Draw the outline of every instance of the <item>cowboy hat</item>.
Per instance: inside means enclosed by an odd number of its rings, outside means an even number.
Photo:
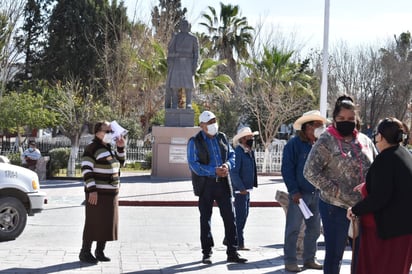
[[[312,110],[312,111],[305,112],[303,115],[294,122],[293,126],[295,130],[300,130],[302,129],[302,125],[308,122],[317,121],[321,121],[325,124],[327,123],[327,119],[321,115],[320,111],[316,110]]]
[[[233,137],[233,142],[234,146],[237,146],[239,139],[246,136],[254,136],[259,134],[259,132],[257,131],[252,132],[250,128],[251,127],[244,127],[240,129],[239,129],[237,134]]]

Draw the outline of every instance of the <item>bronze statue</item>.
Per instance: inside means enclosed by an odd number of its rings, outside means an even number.
[[[199,53],[197,37],[190,33],[190,25],[187,20],[183,19],[180,23],[180,32],[174,35],[169,44],[168,49],[168,55],[167,59],[168,65],[168,72],[166,85],[165,108],[178,108],[178,95],[179,89],[184,89],[186,96],[186,108],[191,109],[192,91],[195,88],[194,77],[197,67],[198,57]]]

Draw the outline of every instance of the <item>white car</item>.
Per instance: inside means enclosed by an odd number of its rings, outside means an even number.
[[[0,241],[12,240],[18,237],[23,231],[26,225],[27,215],[31,216],[42,211],[43,210],[43,206],[46,202],[46,193],[40,191],[39,179],[36,173],[26,168],[10,164],[7,158],[3,156],[0,156]]]

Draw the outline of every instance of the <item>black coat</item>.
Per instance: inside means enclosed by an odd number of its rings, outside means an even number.
[[[412,194],[412,156],[403,146],[395,146],[386,149],[380,153],[372,164],[368,172],[366,179],[366,187],[368,194],[366,198],[358,203],[352,208],[352,212],[357,216],[361,216],[368,213],[373,213],[375,218],[379,238],[386,239],[403,235],[412,234],[412,220],[411,216],[412,208],[412,204],[411,200]]]

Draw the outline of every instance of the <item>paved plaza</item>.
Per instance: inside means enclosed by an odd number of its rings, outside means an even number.
[[[41,182],[42,190],[48,193],[48,203],[42,213],[29,217],[25,231],[17,240],[6,242],[0,242],[0,273],[146,273],[150,274],[161,273],[169,274],[178,273],[285,273],[283,262],[283,244],[285,217],[283,209],[275,205],[275,190],[286,190],[280,176],[259,176],[259,187],[252,192],[251,198],[254,203],[245,228],[245,245],[252,250],[239,252],[250,261],[245,264],[226,263],[225,247],[222,243],[223,237],[223,224],[217,207],[213,208],[212,229],[215,242],[212,259],[213,265],[205,265],[201,263],[201,252],[199,236],[199,215],[192,189],[191,180],[155,179],[146,174],[124,173],[119,196],[120,200],[119,241],[108,242],[105,252],[112,261],[90,265],[80,263],[78,258],[81,242],[84,217],[84,208],[82,204],[84,200],[83,185],[81,180],[47,180]],[[341,273],[350,273],[349,269],[351,253],[348,248],[345,254]],[[321,262],[324,256],[323,237],[319,241],[318,258]],[[316,270],[306,270],[300,273],[310,274],[323,272]]]

